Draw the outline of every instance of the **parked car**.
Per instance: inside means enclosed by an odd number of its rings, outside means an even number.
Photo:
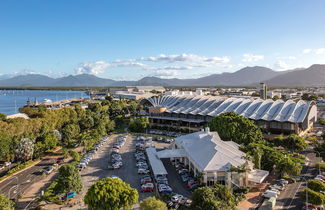
[[[267,198],[275,197],[276,199],[278,197],[277,192],[272,191],[270,190],[266,190],[262,195],[262,197]]]
[[[187,174],[183,174],[182,176],[181,174],[181,179],[183,182],[187,182],[190,178],[191,177]]]
[[[138,170],[138,174],[148,174],[150,171],[148,169],[140,168]]]
[[[158,189],[159,192],[165,194],[171,194],[173,192],[171,187],[165,184],[159,184]]]
[[[49,174],[54,171],[55,168],[52,166],[50,166],[46,168],[44,172],[48,175]]]
[[[278,190],[281,191],[285,189],[285,187],[281,185],[277,184],[272,184],[274,185],[270,185],[269,188],[273,188]]]
[[[150,192],[154,191],[154,184],[152,183],[148,183],[141,185],[141,191],[144,192]]]
[[[171,199],[173,202],[178,202],[185,196],[178,194],[176,194],[172,196]]]
[[[77,194],[76,192],[70,192],[68,193],[67,194],[66,199],[70,199],[74,198]]]
[[[318,208],[316,206],[309,204],[302,207],[304,208],[301,209],[306,210],[318,210]]]
[[[200,187],[200,185],[198,184],[194,184],[192,185],[188,188],[192,191]]]
[[[6,167],[12,164],[11,162],[5,162],[4,164]]]

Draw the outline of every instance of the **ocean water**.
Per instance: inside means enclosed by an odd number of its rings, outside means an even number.
[[[3,113],[7,115],[18,113],[18,109],[23,106],[26,105],[27,100],[29,100],[33,102],[36,100],[40,103],[42,103],[44,99],[49,99],[53,101],[57,101],[66,99],[77,98],[89,98],[89,96],[84,91],[80,91],[48,90],[0,90],[0,113]]]

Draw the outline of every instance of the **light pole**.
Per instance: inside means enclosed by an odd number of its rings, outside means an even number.
[[[11,191],[12,189],[17,188],[16,191],[16,192],[14,191],[15,194],[17,192],[19,188],[19,185],[15,185],[9,189],[8,195],[9,201],[11,199],[11,195],[10,197]],[[10,205],[10,204],[9,203],[9,205]],[[9,207],[9,209],[10,209],[10,208]]]
[[[325,154],[325,152],[321,152],[315,151],[318,155],[319,158],[320,156],[321,160],[320,162],[323,162],[322,159],[321,155],[322,153]],[[318,174],[320,174],[320,164],[318,164]]]
[[[308,209],[308,192],[306,189],[306,209]],[[301,179],[303,179],[306,183],[306,188],[308,188],[308,183],[305,177],[301,177]]]

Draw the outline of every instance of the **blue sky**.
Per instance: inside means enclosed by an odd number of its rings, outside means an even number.
[[[214,0],[139,0],[119,1],[79,0],[1,0],[0,5],[0,73],[14,75],[32,72],[57,77],[62,75],[88,73],[101,77],[122,80],[135,80],[145,76],[189,78],[204,76],[214,73],[232,72],[246,66],[262,65],[277,70],[283,70],[308,66],[315,63],[325,63],[325,1],[321,0],[308,1],[304,0],[249,0],[245,1],[226,0],[222,1]]]

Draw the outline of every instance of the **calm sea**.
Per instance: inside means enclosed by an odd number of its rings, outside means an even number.
[[[18,109],[26,104],[26,103],[28,99],[33,102],[36,100],[40,103],[41,103],[45,100],[43,99],[48,99],[54,101],[64,100],[65,99],[78,98],[82,97],[83,98],[88,98],[89,96],[83,91],[70,91],[48,90],[0,90],[0,113],[3,113],[8,115],[18,113]]]

